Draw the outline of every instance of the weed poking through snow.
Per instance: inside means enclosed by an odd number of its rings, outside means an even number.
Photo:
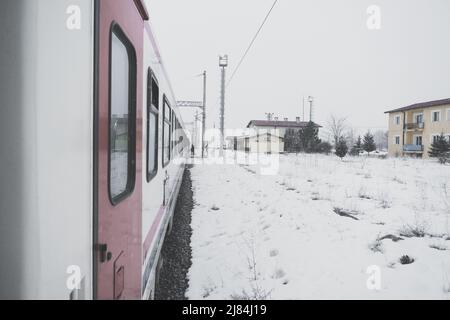
[[[356,220],[358,221],[359,219],[354,216],[360,213],[353,211],[348,211],[344,209],[335,207],[334,210],[334,212],[340,216],[345,217],[352,218],[350,219]]]
[[[421,238],[425,237],[427,235],[427,231],[425,225],[417,224],[415,225],[407,225],[403,227],[400,231],[400,236],[402,236],[408,238],[415,238],[413,237]]]
[[[449,250],[449,248],[443,245],[439,244],[433,244],[429,245],[430,248],[435,249],[440,251],[444,251]]]
[[[253,300],[257,301],[270,299],[271,294],[273,290],[268,291],[260,284],[261,280],[261,275],[258,269],[258,265],[256,259],[256,254],[255,249],[254,238],[252,237],[250,241],[246,241],[248,247],[250,251],[250,256],[247,257],[248,268],[250,272],[249,282],[250,280],[250,292],[244,289],[240,294],[232,294],[231,297],[232,300]]]
[[[384,253],[384,251],[383,244],[380,237],[378,236],[376,240],[371,243],[369,243],[369,248],[372,252],[377,253]]]

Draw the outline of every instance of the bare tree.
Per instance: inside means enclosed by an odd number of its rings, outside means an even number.
[[[346,137],[345,138],[347,142],[348,146],[352,147],[356,143],[357,137],[358,139],[356,132],[355,134],[355,129],[351,127],[348,127],[347,131],[344,137]]]
[[[341,137],[345,135],[344,132],[347,128],[346,121],[348,120],[345,118],[340,118],[334,115],[331,115],[327,123],[327,128],[332,136],[334,141],[335,146],[337,145]]]
[[[388,146],[388,131],[381,130],[377,130],[374,135],[375,143],[378,149],[381,150],[387,150]]]

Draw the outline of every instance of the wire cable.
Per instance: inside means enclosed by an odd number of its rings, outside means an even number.
[[[278,0],[275,0],[269,11],[265,17],[262,23],[245,52],[235,69],[232,74],[226,86],[227,87],[228,87],[237,73],[238,71],[252,47],[258,37],[264,26],[268,20],[273,10],[278,2]]]

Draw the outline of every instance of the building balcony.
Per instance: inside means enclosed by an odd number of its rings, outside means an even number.
[[[405,130],[423,130],[425,125],[424,122],[420,122],[422,123],[406,123],[404,127]]]
[[[412,144],[408,145],[404,145],[403,147],[403,151],[405,152],[420,153],[424,151],[424,146],[422,145],[415,145]]]

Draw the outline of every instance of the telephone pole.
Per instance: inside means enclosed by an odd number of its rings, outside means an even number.
[[[305,121],[306,123],[305,112],[305,98],[303,95],[302,102],[302,109],[303,107],[302,111],[303,109],[302,114],[303,112],[302,117],[302,121]]]
[[[203,103],[202,130],[202,158],[204,158],[205,154],[205,140],[206,120],[206,95],[207,77],[207,73],[205,70],[203,73]]]
[[[228,55],[223,55],[225,56],[219,56],[219,65],[221,69],[221,95],[220,102],[221,100],[220,117],[220,132],[221,136],[220,143],[220,155],[223,156],[223,154],[225,143],[225,135],[224,137],[225,131],[224,125],[225,115],[225,94],[226,84],[225,86],[226,78],[226,69],[228,65]]]
[[[198,109],[195,114],[194,129],[193,140],[194,140],[193,144],[196,149],[198,146],[198,122],[199,118]]]
[[[177,106],[180,108],[197,108],[202,110],[202,135],[201,139],[202,153],[202,158],[204,158],[205,142],[206,120],[206,98],[207,76],[207,72],[205,71],[196,77],[203,76],[203,100],[202,102],[196,101],[177,101]],[[197,122],[199,118],[198,112],[197,112],[195,118]]]
[[[313,122],[313,109],[314,97],[310,96],[309,95],[308,100],[310,104],[310,122]]]

